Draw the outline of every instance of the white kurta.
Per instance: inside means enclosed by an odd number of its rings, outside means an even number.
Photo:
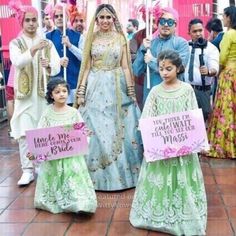
[[[26,52],[22,53],[20,49],[11,41],[9,46],[10,52],[10,58],[12,63],[16,69],[15,77],[17,79],[21,68],[28,64],[32,62],[33,66],[33,83],[32,92],[30,96],[24,99],[15,99],[15,107],[12,119],[11,120],[11,127],[12,131],[11,136],[18,140],[21,137],[25,136],[25,131],[36,128],[39,120],[43,111],[47,105],[45,98],[40,97],[38,93],[38,72],[39,68],[38,55],[39,51],[32,57],[30,52],[30,48],[35,45],[39,43],[40,37],[37,35],[32,39],[23,34],[22,36],[26,43],[28,49]],[[59,73],[60,69],[60,59],[55,48],[53,44],[50,50],[50,55],[52,60],[50,61],[51,71],[51,75],[53,76]],[[15,94],[17,87],[17,82],[15,78],[14,84]]]

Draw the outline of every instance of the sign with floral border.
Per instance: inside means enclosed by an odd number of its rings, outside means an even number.
[[[189,111],[175,113],[153,117],[148,118],[140,119],[139,124],[142,136],[144,147],[144,155],[147,162],[151,162],[159,160],[182,156],[190,154],[199,152],[203,150],[209,150],[209,146],[202,111],[201,109],[197,109]]]
[[[69,157],[76,155],[83,155],[88,153],[87,130],[84,122],[79,123],[75,123],[70,125],[50,127],[31,130],[26,131],[26,139],[31,157],[35,162],[40,162],[47,161]]]

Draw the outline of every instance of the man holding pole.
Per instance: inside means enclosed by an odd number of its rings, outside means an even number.
[[[175,9],[168,7],[163,8],[159,8],[161,10],[153,12],[155,20],[158,25],[158,30],[159,34],[152,40],[150,39],[151,35],[143,40],[143,45],[139,48],[136,59],[133,64],[133,71],[135,76],[139,76],[146,72],[144,84],[144,92],[143,103],[144,103],[152,87],[158,84],[162,81],[158,70],[157,61],[158,54],[163,50],[168,49],[172,49],[178,52],[183,62],[183,65],[186,66],[189,58],[188,42],[183,38],[175,35],[175,29],[177,25],[179,16],[178,17],[178,13]],[[148,20],[150,28],[152,28],[152,21]],[[149,69],[150,74],[146,73]]]
[[[143,42],[143,39],[146,38],[146,28],[140,30],[134,34],[132,39],[129,41],[129,45],[130,49],[132,63],[135,61],[138,49],[139,49]],[[138,104],[140,109],[142,110],[143,106],[143,94],[144,78],[144,74],[141,75],[137,77],[135,75],[135,90]],[[142,18],[145,23],[146,21],[146,9],[145,5],[141,5],[140,9],[139,10],[142,14]],[[154,34],[157,30],[158,27],[156,23],[155,18],[153,18],[152,29],[152,34]],[[153,6],[155,7],[151,8],[152,12],[151,14],[156,11],[155,10],[156,6]],[[149,31],[150,33],[150,28]]]
[[[35,129],[37,126],[43,110],[45,109],[46,103],[44,98],[45,94],[45,89],[47,81],[43,77],[43,70],[45,70],[47,78],[51,75],[56,75],[60,69],[59,62],[60,64],[60,59],[53,44],[47,40],[43,39],[37,34],[38,22],[38,13],[35,7],[19,5],[19,2],[16,3],[12,1],[9,6],[15,11],[15,15],[22,27],[22,33],[15,39],[10,42],[9,49],[11,62],[15,69],[14,83],[15,95],[15,107],[12,119],[11,120],[11,136],[18,140],[19,144],[20,157],[23,174],[18,182],[18,185],[26,185],[34,180],[33,165],[31,161],[27,158],[28,148],[25,137],[25,130]]]
[[[80,69],[81,60],[82,56],[82,52],[84,40],[83,36],[79,32],[75,32],[74,30],[67,28],[67,17],[65,11],[63,11],[63,4],[57,3],[53,8],[51,12],[51,16],[54,21],[56,27],[53,31],[46,34],[46,38],[51,40],[55,46],[59,55],[61,58],[61,72],[56,76],[60,76],[67,80],[71,90],[70,95],[68,98],[67,103],[71,105],[73,104],[75,96],[75,92],[77,85],[78,77]]]

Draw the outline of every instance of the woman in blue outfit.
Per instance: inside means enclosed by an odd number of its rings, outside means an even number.
[[[134,89],[134,83],[130,66],[130,59],[128,53],[128,48],[124,33],[122,31],[115,11],[111,5],[107,4],[101,4],[97,9],[89,28],[84,49],[82,62],[77,91],[77,100],[76,104],[83,118],[93,133],[90,140],[89,149],[89,153],[86,159],[89,171],[96,190],[109,191],[120,190],[130,188],[136,185],[142,158],[142,150],[140,133],[137,129],[140,112],[136,103],[136,99]],[[94,32],[95,22],[99,29]]]
[[[150,69],[150,88],[147,88],[147,77],[145,76],[144,84],[143,97],[143,105],[152,87],[161,83],[162,80],[158,71],[157,58],[160,52],[167,49],[172,49],[178,52],[183,62],[183,65],[186,66],[188,62],[189,56],[189,49],[188,42],[183,38],[175,35],[175,30],[179,17],[177,12],[174,8],[166,7],[161,9],[160,8],[161,14],[157,11],[156,21],[158,22],[158,27],[159,35],[151,41],[148,38],[144,39],[143,44],[139,49],[135,60],[133,64],[133,71],[135,76],[139,76],[146,73],[147,64]],[[146,51],[148,47],[151,51]]]

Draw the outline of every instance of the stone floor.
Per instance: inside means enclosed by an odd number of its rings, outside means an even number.
[[[19,160],[18,145],[13,141],[8,138],[6,124],[2,124],[0,128],[0,236],[16,236],[20,235],[29,236],[59,236],[63,235],[70,236],[121,236],[129,236],[133,235],[138,236],[163,236],[168,234],[136,229],[130,225],[128,218],[134,191],[134,189],[120,192],[106,193],[98,192],[97,195],[99,206],[96,212],[93,216],[84,216],[73,214],[58,214],[54,215],[48,212],[34,209],[33,202],[34,197],[35,183],[27,187],[18,187],[16,183],[21,174]],[[207,236],[231,236],[236,235],[236,160],[217,160],[202,158],[201,164],[204,175],[208,201],[208,213]]]

